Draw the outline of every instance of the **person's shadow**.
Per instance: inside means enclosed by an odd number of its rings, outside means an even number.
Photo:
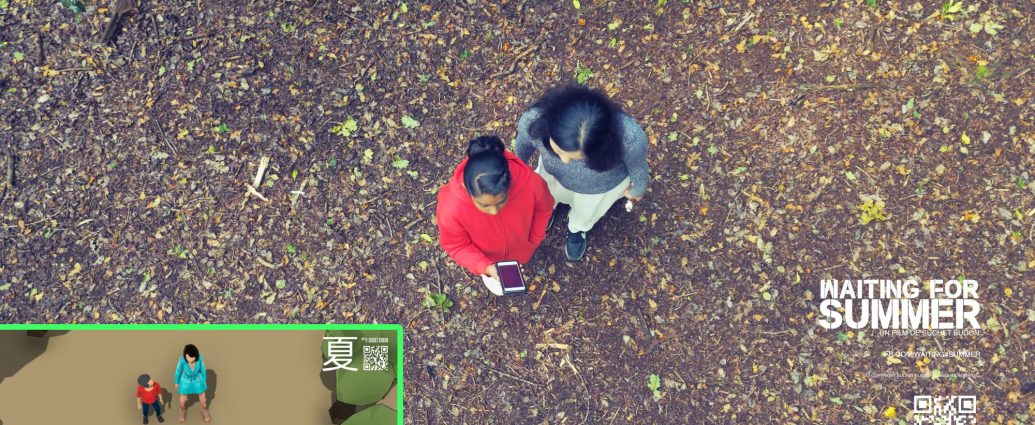
[[[68,333],[68,331],[0,331],[0,368],[0,384],[6,379],[13,376],[22,368],[41,355],[46,351],[50,338]]]
[[[163,416],[167,412],[171,410],[173,405],[173,395],[167,388],[163,387],[161,389],[161,393],[164,403],[162,406],[163,412]]]
[[[208,409],[211,409],[215,398],[218,379],[217,373],[212,369],[206,369],[206,381],[207,389],[205,393]],[[200,401],[199,396],[191,395],[185,404],[185,408],[188,409],[192,406]]]

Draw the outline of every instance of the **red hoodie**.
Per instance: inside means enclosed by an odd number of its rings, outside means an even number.
[[[507,201],[497,215],[486,214],[478,210],[464,186],[463,172],[468,160],[464,159],[457,167],[450,181],[439,190],[436,215],[440,236],[440,244],[450,257],[473,274],[483,275],[488,266],[499,261],[514,260],[520,263],[527,263],[545,236],[546,227],[554,205],[554,201],[544,180],[515,155],[509,152],[503,152],[509,164],[511,180]]]

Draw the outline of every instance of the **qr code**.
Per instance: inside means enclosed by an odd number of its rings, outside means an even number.
[[[927,395],[915,395],[913,400],[914,420],[914,425],[960,425],[975,424],[976,404],[976,396],[958,396],[934,397]]]
[[[388,369],[388,345],[368,345],[363,347],[363,353],[364,357],[363,366],[363,370],[380,371],[384,371]]]

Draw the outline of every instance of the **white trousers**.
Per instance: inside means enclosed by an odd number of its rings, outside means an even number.
[[[630,184],[629,176],[616,186],[605,193],[597,194],[583,194],[571,191],[563,186],[550,174],[544,170],[540,161],[536,169],[537,173],[545,180],[556,203],[564,203],[571,207],[568,216],[568,232],[588,232],[606,213],[616,201],[624,198],[624,193]]]

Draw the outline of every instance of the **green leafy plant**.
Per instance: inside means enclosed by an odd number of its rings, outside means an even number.
[[[466,60],[470,55],[471,53],[470,51],[465,49],[458,55],[459,60],[462,61]]]
[[[576,81],[580,84],[585,84],[588,80],[594,76],[593,72],[590,68],[586,67],[579,62],[576,67],[576,71],[575,75]]]
[[[954,21],[962,11],[962,1],[948,0],[944,3],[943,3],[938,13],[941,18],[946,19],[950,21]]]
[[[332,127],[330,130],[331,133],[338,135],[342,137],[349,137],[353,133],[358,130],[358,125],[354,118],[348,117],[346,120],[339,123]]]
[[[75,15],[79,15],[81,13],[85,11],[85,7],[81,1],[77,0],[61,0],[62,5],[63,5],[70,11]]]
[[[396,159],[390,165],[394,168],[400,169],[404,169],[408,167],[409,163],[409,161],[405,159],[400,157],[396,157]]]
[[[420,127],[420,122],[408,115],[404,115],[401,119],[403,127],[409,129],[414,129]]]
[[[654,398],[660,398],[661,394],[660,390],[661,382],[660,377],[656,374],[650,374],[648,377],[648,382],[647,387],[652,391]]]
[[[453,305],[453,301],[446,294],[442,293],[434,294],[436,293],[428,293],[422,303],[423,306],[427,308],[440,310],[445,313],[449,312]]]
[[[872,221],[876,220],[881,221],[886,221],[889,219],[889,215],[884,210],[885,204],[883,200],[877,199],[868,199],[863,203],[857,207],[861,210],[860,215],[860,220],[862,224],[867,224]]]
[[[869,6],[875,8],[877,7],[877,1],[875,0],[865,0],[865,3]]]
[[[185,248],[180,245],[177,245],[172,248],[169,251],[170,254],[182,259],[187,259],[189,256],[189,252]]]
[[[975,75],[977,79],[982,80],[987,79],[989,75],[989,71],[987,62],[983,61],[978,61],[977,66],[975,69]]]

